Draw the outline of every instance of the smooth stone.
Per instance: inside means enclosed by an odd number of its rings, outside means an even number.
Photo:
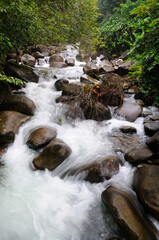
[[[149,136],[153,136],[156,132],[157,134],[157,132],[159,129],[159,121],[150,121],[144,124],[144,126],[145,134]]]
[[[32,132],[27,142],[27,145],[31,148],[37,150],[35,149],[39,149],[45,146],[52,140],[55,138],[56,138],[57,134],[56,130],[54,128],[48,127],[41,127],[43,128],[38,128],[38,129]]]
[[[150,138],[146,141],[147,146],[155,153],[158,153],[159,151],[159,131]]]
[[[69,81],[64,79],[60,79],[55,82],[55,87],[57,91],[62,91],[65,85],[69,83]]]
[[[31,67],[32,67],[36,64],[36,60],[34,56],[33,58],[33,56],[28,54],[24,54],[21,59],[22,62],[27,65]]]
[[[0,111],[0,143],[10,143],[14,141],[15,135],[18,131],[19,127],[25,122],[31,118],[31,117],[15,111]]]
[[[126,240],[157,240],[156,233],[155,229],[148,220],[144,217],[133,199],[130,194],[122,190],[118,189],[114,187],[110,187],[102,193],[102,200],[103,202],[111,213],[116,221],[120,227],[123,235],[124,235]]]
[[[134,189],[140,202],[144,207],[147,212],[159,220],[159,166],[155,165],[149,165],[141,168],[137,169],[134,175],[133,186]]]
[[[42,170],[47,169],[51,171],[53,170],[60,165],[63,161],[69,157],[72,151],[70,147],[60,139],[55,139],[51,141],[44,149],[35,159],[34,157],[33,163],[36,168],[37,169]]]
[[[145,147],[142,148],[136,149],[135,149],[131,151],[126,153],[125,156],[125,160],[132,164],[132,165],[137,166],[138,164],[146,162],[153,157],[153,154],[151,150]]]
[[[140,105],[132,103],[125,103],[119,108],[115,109],[115,113],[121,116],[126,118],[126,120],[133,122],[140,116],[141,116],[142,111],[142,107]]]

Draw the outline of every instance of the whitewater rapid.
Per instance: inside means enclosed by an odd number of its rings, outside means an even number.
[[[119,236],[119,231],[111,216],[104,208],[101,202],[101,194],[109,185],[113,185],[119,188],[131,190],[134,168],[130,164],[125,162],[122,155],[120,157],[123,163],[118,174],[103,183],[95,184],[91,184],[83,180],[83,173],[73,177],[69,173],[71,170],[80,168],[96,161],[100,161],[108,156],[116,154],[113,148],[113,143],[109,140],[109,135],[114,128],[119,128],[125,124],[137,128],[137,134],[142,138],[144,135],[143,124],[143,119],[139,118],[136,122],[132,123],[128,122],[124,119],[114,117],[110,120],[99,123],[92,120],[84,120],[67,118],[65,114],[68,111],[67,106],[60,103],[56,103],[56,98],[60,96],[62,92],[57,92],[54,86],[56,80],[62,78],[68,79],[71,82],[78,82],[80,77],[83,73],[82,63],[76,62],[75,67],[70,67],[62,69],[57,69],[49,68],[47,63],[42,67],[36,66],[41,75],[39,83],[27,83],[26,87],[22,89],[29,98],[33,100],[36,106],[36,110],[34,116],[20,128],[13,144],[11,144],[2,159],[5,165],[0,168],[0,240],[104,240],[112,234],[114,236]],[[26,142],[31,132],[42,126],[50,126],[55,128],[57,132],[57,137],[61,139],[71,147],[73,153],[61,165],[51,172],[47,170],[43,171],[34,171],[32,164],[32,160],[39,154],[39,151],[35,151],[28,148]],[[68,56],[75,57],[78,51],[77,49],[71,49],[70,45],[63,54],[64,57]],[[62,122],[58,121],[62,118]]]

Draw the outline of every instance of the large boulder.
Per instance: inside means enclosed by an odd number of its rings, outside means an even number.
[[[33,58],[33,56],[28,54],[24,54],[21,59],[22,63],[24,63],[24,64],[29,66],[32,67],[36,64],[36,60],[34,56]]]
[[[103,202],[109,210],[120,227],[123,234],[126,240],[157,240],[156,232],[154,228],[148,220],[144,217],[133,199],[130,194],[114,187],[110,187],[102,193],[102,200]]]
[[[106,179],[110,179],[113,176],[119,172],[119,158],[118,158],[115,156],[110,156],[101,162],[97,163],[96,163],[82,170],[83,171],[88,171],[88,173],[85,179],[85,180],[90,182],[93,183],[97,183],[102,182]]]
[[[137,166],[137,165],[141,163],[145,163],[153,157],[153,154],[150,149],[146,148],[147,147],[142,147],[142,148],[131,150],[131,151],[126,153],[125,156],[125,160],[132,164],[133,165]]]
[[[94,76],[99,74],[99,70],[97,66],[94,62],[88,62],[83,68],[84,73],[93,77],[94,77]]]
[[[13,94],[6,96],[2,103],[0,103],[0,111],[7,110],[15,111],[26,114],[27,115],[33,115],[35,110],[35,106],[33,101],[25,96],[21,95],[16,95]]]
[[[157,134],[157,132],[159,129],[159,121],[150,121],[144,124],[144,128],[146,135],[151,136],[153,136],[156,132]]]
[[[148,166],[147,166],[137,169],[134,175],[133,186],[139,200],[148,212],[153,216],[159,220],[159,166],[155,165],[150,165]]]
[[[67,158],[68,158],[71,153],[71,150],[69,146],[61,140],[59,139],[55,139],[51,141],[37,157],[33,160],[34,166],[38,169],[42,170],[47,169],[51,171],[55,169],[57,167]]]
[[[21,113],[14,111],[1,111],[0,114],[0,143],[9,143],[14,141],[15,135],[17,132],[22,123],[23,123],[30,119],[30,116],[25,115]]]
[[[124,134],[119,131],[116,129],[113,130],[115,131],[112,131],[109,137],[109,138],[113,144],[114,150],[117,152],[121,152],[125,154],[126,153],[136,148],[141,144],[141,140],[140,140],[138,135],[134,134],[133,135],[131,134]]]
[[[39,128],[32,132],[27,142],[27,144],[30,148],[35,150],[38,149],[39,149],[45,146],[52,140],[55,138],[56,138],[57,134],[56,130],[54,128],[48,127],[42,127],[40,128]]]
[[[6,75],[18,78],[25,81],[26,82],[35,82],[37,83],[39,79],[39,75],[37,74],[33,68],[25,65],[19,65],[15,63],[9,62],[8,62],[5,64],[4,71],[6,74]]]
[[[116,109],[115,112],[117,114],[121,116],[126,118],[126,120],[133,122],[140,116],[142,112],[142,108],[141,105],[140,105],[133,103],[124,103],[121,107]]]
[[[66,57],[65,62],[67,65],[68,66],[75,66],[75,59],[73,58],[67,58]]]
[[[75,96],[77,96],[83,92],[84,90],[81,85],[73,83],[68,84],[64,85],[64,87],[62,93],[63,96],[67,95],[68,96],[72,96],[70,97]]]
[[[146,141],[147,146],[153,151],[153,152],[158,154],[159,152],[159,131],[150,138]]]
[[[58,91],[62,91],[65,85],[69,84],[69,81],[64,79],[60,79],[55,82],[55,87],[57,90]]]
[[[107,60],[105,59],[102,61],[101,62],[99,66],[99,73],[101,74],[105,73],[114,72],[115,71],[112,64]]]

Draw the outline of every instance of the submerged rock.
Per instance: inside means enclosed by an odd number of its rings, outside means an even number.
[[[56,138],[57,134],[55,129],[50,127],[41,127],[43,128],[38,128],[38,129],[32,132],[27,142],[27,145],[31,148],[37,150],[35,149],[39,149],[45,146],[52,140],[55,138]]]
[[[5,74],[9,76],[15,77],[25,81],[26,82],[35,82],[37,83],[39,79],[39,76],[32,67],[24,65],[19,65],[15,63],[9,62],[8,61],[5,65],[4,70]]]
[[[109,156],[111,157],[108,157],[104,160],[102,162],[96,163],[82,170],[84,171],[88,171],[88,175],[86,176],[85,180],[90,182],[93,183],[97,183],[102,182],[106,179],[110,179],[113,176],[119,172],[119,160],[118,158],[114,156]]]
[[[59,139],[55,139],[51,141],[44,149],[33,161],[34,166],[38,169],[42,170],[47,169],[51,171],[55,169],[57,167],[67,158],[68,158],[71,153],[71,148],[65,143],[61,140]]]
[[[10,110],[15,111],[26,114],[27,115],[33,115],[35,110],[35,106],[33,101],[25,96],[21,95],[17,95],[11,94],[7,96],[6,96],[2,103],[0,103],[0,111],[5,110]]]
[[[134,175],[133,186],[138,198],[141,203],[145,208],[151,215],[159,220],[159,166],[155,165],[151,165],[147,166],[137,169]]]
[[[30,119],[30,116],[25,115],[21,113],[14,111],[1,111],[0,114],[0,143],[9,143],[14,141],[15,135],[17,132],[22,123],[23,123]]]
[[[137,166],[138,164],[147,162],[148,160],[152,158],[153,154],[150,149],[146,148],[147,147],[143,147],[141,148],[132,150],[132,151],[126,153],[125,156],[125,160],[132,164],[133,165]]]
[[[102,200],[103,202],[111,213],[116,221],[120,227],[123,235],[125,236],[126,240],[157,240],[156,234],[155,230],[148,220],[144,217],[131,196],[131,195],[126,192],[121,190],[114,187],[110,187],[102,193]]]
[[[133,103],[125,103],[119,108],[115,109],[115,113],[116,113],[121,116],[126,118],[126,120],[133,122],[140,116],[142,112],[142,108],[141,105],[140,105]]]

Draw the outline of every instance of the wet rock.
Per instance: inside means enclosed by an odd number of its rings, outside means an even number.
[[[71,150],[69,146],[61,140],[59,139],[55,139],[51,141],[44,149],[33,161],[34,164],[37,169],[43,170],[47,168],[47,169],[51,171],[55,169],[58,166],[67,158],[68,158],[71,153]]]
[[[136,135],[131,135],[129,134],[123,135],[121,132],[113,131],[110,136],[110,140],[111,140],[114,146],[114,150],[117,152],[121,152],[125,154],[125,153],[130,151],[140,146],[140,140],[138,136]]]
[[[90,61],[90,57],[89,54],[85,54],[82,58],[84,62],[88,63]]]
[[[58,62],[59,64],[59,62],[64,63],[64,58],[61,56],[57,54],[52,55],[49,59],[49,61],[50,67],[54,62]]]
[[[83,111],[84,115],[86,119],[90,119],[98,121],[102,121],[111,119],[111,115],[109,107],[107,107],[101,103],[99,102],[95,102],[88,104],[84,101],[83,100],[80,104],[80,106]]]
[[[128,134],[126,133],[131,134],[138,132],[137,131],[135,127],[127,126],[123,126],[119,128],[121,129],[119,130],[123,133],[125,133]]]
[[[32,56],[37,59],[42,58],[43,59],[44,57],[45,56],[41,53],[37,51],[33,53],[32,52]]]
[[[146,96],[144,92],[138,91],[135,95],[134,97],[137,101],[138,99],[143,101],[146,106],[151,106],[152,105],[154,101],[152,97],[150,97]]]
[[[68,103],[69,104],[70,103],[72,99],[71,100],[70,96],[61,96],[56,99],[56,103]]]
[[[84,74],[80,77],[80,81],[83,83],[90,84],[99,84],[99,81],[93,78],[86,74]]]
[[[137,166],[138,164],[146,162],[153,157],[153,154],[151,150],[145,147],[143,147],[141,148],[132,150],[132,151],[126,153],[125,156],[125,160],[132,164],[132,165]]]
[[[33,115],[35,110],[35,106],[33,101],[25,96],[21,95],[16,95],[13,94],[6,96],[2,103],[0,103],[0,111],[7,110],[15,111],[26,114],[27,115]]]
[[[147,146],[153,151],[153,152],[158,154],[159,152],[159,131],[150,138],[146,141]]]
[[[8,83],[6,83],[2,81],[0,83],[0,105],[2,103],[7,96],[12,94],[12,92],[10,86],[9,87]]]
[[[157,240],[156,234],[155,230],[148,220],[144,217],[131,196],[131,195],[124,191],[118,189],[114,187],[110,187],[102,193],[102,200],[103,202],[109,210],[120,227],[123,235],[125,236],[126,240],[137,240],[135,239],[144,240]]]
[[[115,109],[115,113],[116,113],[121,116],[126,118],[126,120],[133,122],[141,115],[142,111],[142,107],[140,105],[133,103],[125,103],[119,108]]]
[[[75,59],[73,58],[67,58],[66,57],[65,62],[67,65],[68,66],[75,66]]]
[[[144,126],[145,134],[149,136],[153,136],[156,132],[157,134],[157,132],[159,129],[159,121],[150,121],[144,124]]]
[[[13,111],[1,111],[0,114],[0,143],[9,143],[14,141],[15,134],[16,134],[18,130],[22,123],[23,123],[30,119],[30,116],[25,115],[21,113]]]
[[[118,67],[115,72],[120,75],[122,76],[128,74],[131,64],[132,66],[132,61],[130,60],[126,62],[118,66]]]
[[[8,62],[5,64],[4,71],[6,74],[6,75],[18,78],[25,81],[26,82],[35,82],[37,83],[39,79],[39,75],[34,71],[34,69],[28,66],[24,65],[19,65],[15,63]]]
[[[68,67],[66,66],[68,65],[63,62],[52,62],[51,64],[50,62],[50,67],[57,68],[63,68]]]
[[[60,79],[55,82],[55,86],[57,90],[58,91],[62,91],[65,85],[70,83],[69,82],[69,81],[64,79]]]
[[[148,166],[147,166],[137,169],[134,175],[133,186],[138,198],[138,199],[148,212],[154,217],[158,219],[159,219],[159,166],[155,165],[150,165]]]
[[[83,68],[84,73],[93,77],[94,77],[94,76],[99,74],[99,70],[95,63],[92,62],[88,62]]]
[[[77,54],[76,56],[76,60],[80,62],[82,62],[83,61],[82,56],[81,54]]]
[[[101,74],[104,73],[114,72],[115,71],[112,65],[109,61],[105,59],[105,60],[102,61],[99,66],[99,71]]]
[[[118,173],[119,169],[119,160],[118,158],[114,156],[109,156],[111,157],[107,157],[106,159],[99,163],[96,163],[82,170],[83,171],[88,171],[88,175],[86,176],[85,180],[90,182],[93,183],[97,183],[102,182],[106,179],[110,179],[113,176]]]
[[[116,60],[115,65],[118,66],[122,65],[124,63],[123,60],[124,59],[120,59],[120,58]]]
[[[32,67],[36,64],[36,60],[35,57],[32,56],[28,54],[24,54],[21,59],[22,62],[27,65],[31,67]]]
[[[37,47],[33,49],[32,52],[38,51],[46,57],[49,56],[50,51],[47,46],[42,44],[39,44],[35,46]]]
[[[55,129],[50,127],[49,128],[47,127],[43,127],[41,128],[40,128],[32,132],[27,142],[27,144],[29,147],[30,148],[35,149],[33,150],[39,149],[45,146],[52,140],[55,138],[56,138],[57,134]]]

